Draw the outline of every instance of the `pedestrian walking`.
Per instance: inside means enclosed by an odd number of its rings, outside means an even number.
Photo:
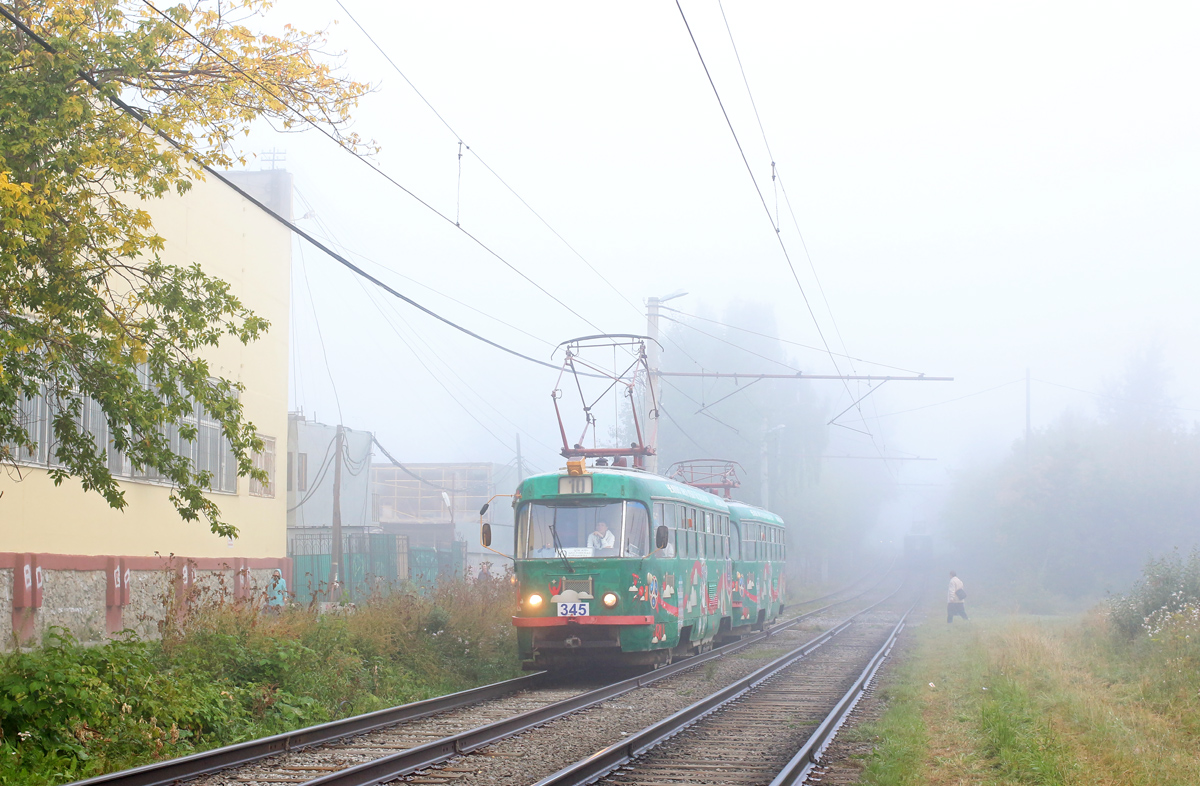
[[[965,620],[969,620],[965,608],[965,602],[966,594],[962,580],[958,578],[954,571],[950,571],[950,579],[948,591],[947,616],[947,624],[952,623],[955,616],[960,616]]]

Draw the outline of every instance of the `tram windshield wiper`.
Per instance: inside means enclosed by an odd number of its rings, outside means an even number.
[[[566,554],[561,542],[559,535],[556,528],[555,523],[551,522],[549,526],[555,546],[556,551],[561,557],[564,562],[567,573],[575,573],[574,568]]]

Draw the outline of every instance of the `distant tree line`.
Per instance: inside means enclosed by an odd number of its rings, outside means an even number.
[[[989,577],[1032,592],[1017,597],[1033,598],[1038,593],[1074,598],[1126,592],[1148,561],[1177,549],[1191,549],[1200,539],[1200,431],[1194,423],[1186,426],[1166,392],[1167,373],[1161,351],[1152,347],[1134,354],[1124,375],[1106,386],[1096,419],[1067,412],[1048,428],[1035,432],[1027,447],[1022,439],[1002,461],[966,473],[955,486],[942,519],[944,537],[959,550],[959,558]]]

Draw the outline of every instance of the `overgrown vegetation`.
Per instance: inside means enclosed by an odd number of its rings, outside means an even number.
[[[160,641],[141,641],[130,634],[102,647],[82,647],[63,631],[54,629],[38,649],[0,655],[0,784],[55,784],[302,727],[518,675],[511,616],[516,596],[506,577],[443,585],[429,594],[399,593],[373,599],[349,613],[318,615],[298,606],[273,616],[252,603],[208,602],[183,617],[169,616]]]
[[[1200,783],[1200,617],[1191,601],[1174,605],[1181,581],[1194,574],[1198,558],[1182,559],[1177,555],[1150,563],[1143,582],[1126,598],[1078,618],[999,617],[974,609],[972,627],[940,624],[940,605],[918,631],[909,660],[896,671],[884,694],[890,703],[881,720],[859,731],[877,741],[875,750],[865,763],[864,783],[882,786],[973,783],[982,786],[1006,786],[1013,784],[1135,786]],[[1127,613],[1137,621],[1130,637],[1119,617]]]
[[[964,474],[953,490],[942,519],[946,540],[958,549],[957,564],[979,581],[997,586],[1023,611],[1039,613],[1055,612],[1070,606],[1062,600],[1091,602],[1134,583],[1146,559],[1176,547],[1188,549],[1200,542],[1194,515],[1200,504],[1200,429],[1181,421],[1166,392],[1168,373],[1162,354],[1151,348],[1132,357],[1124,374],[1106,387],[1097,419],[1068,413],[1051,426],[1035,432],[1028,446],[1019,441],[1005,459]]]

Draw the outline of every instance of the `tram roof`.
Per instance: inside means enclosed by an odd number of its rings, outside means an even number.
[[[709,508],[727,511],[738,518],[784,526],[782,518],[768,510],[733,500],[728,500],[704,490],[683,483],[675,479],[632,468],[610,467],[588,467],[588,473],[594,476],[619,477],[623,481],[630,481],[632,488],[647,497],[662,497],[692,502]],[[533,481],[556,479],[567,474],[566,467],[558,471],[527,477],[521,487]],[[540,496],[551,496],[543,492]]]

